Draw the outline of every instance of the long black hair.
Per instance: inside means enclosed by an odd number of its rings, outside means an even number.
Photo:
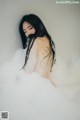
[[[36,38],[38,37],[42,37],[46,36],[48,38],[51,50],[53,56],[52,60],[53,58],[52,62],[53,60],[52,65],[53,67],[53,62],[55,62],[55,45],[51,38],[51,37],[47,31],[44,25],[41,20],[38,16],[33,14],[28,14],[30,15],[24,15],[21,20],[19,27],[19,30],[21,37],[23,45],[23,49],[25,49],[27,47],[25,59],[25,62],[22,68],[24,68],[27,62],[29,55],[31,49],[33,45]],[[22,26],[24,22],[27,22],[33,26],[36,32],[33,34],[35,35],[31,35],[27,37],[24,32]],[[27,44],[27,40],[29,42],[28,45],[29,46],[27,46],[26,42]]]

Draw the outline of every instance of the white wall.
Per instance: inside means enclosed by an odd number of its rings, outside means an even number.
[[[52,37],[53,38],[56,45],[56,48],[57,56],[60,56],[62,59],[67,60],[67,58],[74,56],[74,54],[79,53],[80,56],[80,12],[80,4],[71,5],[67,4],[66,5],[62,4],[56,4],[56,1],[50,0],[0,0],[0,64],[1,64],[8,60],[12,57],[15,52],[15,50],[21,47],[21,41],[18,28],[19,22],[22,16],[25,14],[33,13],[38,15],[42,20]]]
[[[70,109],[70,110],[66,112],[65,114],[65,111],[62,112],[63,120],[66,113],[66,116],[71,109],[71,111],[70,113],[72,117],[73,118],[69,120],[72,120],[80,117],[79,113],[80,109],[80,102],[77,101],[80,101],[80,59],[75,61],[72,62],[74,63],[67,64],[66,60],[75,57],[77,53],[79,58],[80,56],[80,4],[76,5],[66,4],[67,5],[56,4],[55,0],[0,0],[0,64],[4,63],[6,61],[10,60],[13,56],[18,48],[22,47],[18,27],[21,17],[26,14],[32,13],[36,14],[41,18],[47,29],[51,35],[55,43],[56,47],[57,61],[59,56],[60,58],[61,56],[61,63],[57,63],[54,68],[53,80],[54,80],[59,84],[64,84],[62,87],[62,91],[70,98],[71,102],[71,104],[69,103],[67,107],[65,105],[65,109],[69,107]],[[42,102],[37,99],[34,98],[34,92],[31,93],[29,86],[27,87],[25,86],[30,84],[25,84],[26,80],[16,85],[15,80],[11,82],[11,78],[9,82],[10,82],[10,86],[6,87],[6,82],[5,82],[2,87],[2,83],[0,87],[1,88],[5,89],[5,93],[1,94],[1,98],[2,105],[1,103],[2,108],[6,107],[7,108],[11,109],[11,111],[10,115],[15,116],[20,118],[19,120],[23,117],[25,118],[25,117],[29,118],[35,115],[36,119],[37,119],[38,114],[34,111],[37,107],[34,106],[32,110],[31,107],[26,108],[26,102],[27,97],[28,99],[27,94],[29,97],[28,91],[33,95],[33,99],[34,101],[35,99],[35,105],[37,105]],[[57,116],[60,120],[59,115],[62,110],[63,106],[62,104],[61,108],[61,110],[59,106],[60,113],[56,115],[51,108],[49,112],[51,116],[49,116],[51,118],[52,115]],[[32,85],[33,81],[30,85],[32,91],[35,84],[37,85],[37,81],[36,83]],[[57,110],[56,106],[61,105],[59,101],[60,104],[54,104],[56,105],[54,109],[54,111],[58,111]],[[43,90],[40,86],[39,88],[42,93],[44,94]],[[31,114],[25,113],[26,109],[27,109],[30,113]],[[17,88],[17,85],[19,85],[18,90],[20,92],[16,92]],[[49,92],[46,88],[45,93],[50,93]],[[2,73],[6,73],[4,72],[7,71],[6,74],[10,72],[6,70]],[[25,91],[26,92],[26,96],[22,93]],[[45,111],[44,109],[48,108],[45,106],[43,109],[44,112]],[[42,113],[42,115],[46,117],[46,115],[48,116],[48,114],[45,115]],[[74,99],[75,103],[73,105],[73,101]],[[50,107],[50,102],[48,102],[49,104],[49,109]],[[39,110],[41,110],[42,112],[42,110],[42,106]],[[37,100],[39,102],[36,104],[36,101]],[[50,94],[50,95],[52,99],[52,94]],[[31,109],[32,111],[31,113],[29,110]],[[46,82],[43,81],[45,85]],[[44,86],[42,83],[40,85]],[[55,98],[54,96],[55,100],[56,102],[56,96]],[[19,100],[18,102],[19,98],[21,98],[20,101]],[[33,103],[29,105],[32,105],[34,102],[31,102]],[[69,117],[67,115],[66,119]],[[17,113],[21,113],[22,114],[17,114]],[[12,78],[14,78],[13,76],[13,72]],[[2,78],[3,82],[4,83],[4,81]],[[19,95],[23,94],[22,95],[22,96]],[[45,101],[42,99],[41,99],[41,100]],[[7,92],[6,89],[6,88],[7,88]],[[69,106],[71,105],[72,107]],[[28,116],[25,115],[27,114]],[[40,118],[42,117],[41,115]],[[60,100],[60,96],[59,99]]]

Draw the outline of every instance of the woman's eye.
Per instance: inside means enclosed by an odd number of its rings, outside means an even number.
[[[33,29],[33,27],[28,28],[31,29]]]

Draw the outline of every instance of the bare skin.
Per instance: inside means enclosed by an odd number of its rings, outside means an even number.
[[[51,67],[52,59],[52,54],[50,54],[50,49],[49,42],[46,36],[44,37],[38,37],[35,41],[31,50],[30,53],[28,61],[28,64],[31,64],[32,66],[31,70],[28,72],[33,71],[40,73],[39,74],[47,78],[49,77]],[[27,69],[26,70],[27,72]]]

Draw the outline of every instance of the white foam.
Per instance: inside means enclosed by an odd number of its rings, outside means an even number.
[[[67,63],[63,63],[60,59],[57,60],[59,60],[55,66],[53,72],[52,77],[55,81],[57,85],[57,87],[53,86],[51,82],[49,80],[42,77],[36,73],[26,74],[23,70],[19,71],[24,62],[23,56],[24,58],[25,54],[25,51],[23,50],[18,50],[15,55],[14,59],[10,62],[6,63],[1,67],[0,72],[0,110],[5,111],[3,110],[9,111],[10,116],[10,120],[79,120],[80,118],[79,112],[80,110],[80,104],[79,87],[79,71],[77,70],[80,70],[79,64],[78,62],[76,66],[73,61],[73,63],[69,65]],[[77,81],[76,79],[77,76]]]

